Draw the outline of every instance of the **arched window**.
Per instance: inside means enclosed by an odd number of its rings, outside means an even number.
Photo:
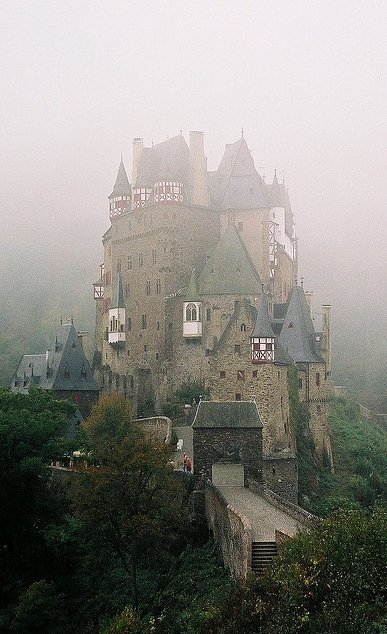
[[[189,303],[186,307],[186,313],[185,318],[186,316],[186,321],[196,321],[198,320],[197,315],[197,308],[196,304],[192,303]]]
[[[245,332],[246,330],[246,324],[244,323],[242,323],[240,327],[241,332]]]

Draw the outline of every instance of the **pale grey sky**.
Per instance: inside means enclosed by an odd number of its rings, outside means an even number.
[[[96,268],[102,254],[100,238],[108,226],[107,202],[122,151],[129,172],[131,139],[141,135],[148,144],[194,128],[206,132],[206,150],[210,168],[216,168],[225,144],[239,138],[242,125],[257,166],[265,168],[268,179],[275,168],[286,175],[300,238],[301,268],[306,287],[316,289],[319,300],[334,303],[339,326],[350,320],[361,323],[366,305],[371,306],[376,327],[386,323],[386,301],[387,101],[387,5],[386,1],[336,0],[210,0],[128,1],[88,0],[3,0],[0,6],[0,113],[2,186],[0,192],[0,262],[4,266],[19,254],[30,257],[31,267],[42,258],[59,270],[73,262],[69,276],[86,256]]]

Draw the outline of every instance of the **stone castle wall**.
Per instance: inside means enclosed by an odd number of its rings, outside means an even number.
[[[205,511],[209,527],[215,539],[220,546],[224,563],[229,569],[233,577],[242,581],[246,579],[248,572],[251,567],[251,555],[252,533],[251,527],[247,519],[235,509],[228,504],[218,490],[210,484],[206,484],[205,491]]]

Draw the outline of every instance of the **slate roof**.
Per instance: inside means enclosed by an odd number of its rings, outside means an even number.
[[[262,428],[263,424],[255,401],[201,401],[198,406],[192,426],[194,429],[203,428]]]
[[[259,295],[261,291],[261,280],[253,264],[245,246],[237,230],[234,225],[229,225],[221,236],[199,277],[199,291],[200,295],[221,295],[225,294],[236,295]]]
[[[232,144],[227,144],[223,157],[217,171],[208,173],[208,183],[213,205],[221,209],[250,209],[266,207],[269,205],[265,184],[255,168],[253,159],[244,138],[242,136],[238,141]]]
[[[116,284],[114,294],[110,308],[125,308],[125,306],[123,290],[121,274],[119,271],[117,274]]]
[[[319,362],[324,362],[318,351],[315,344],[315,331],[310,312],[302,287],[297,286],[293,288],[288,301],[288,305],[281,332],[279,338],[279,343],[295,362],[304,362],[308,363]]]
[[[60,391],[99,391],[99,387],[95,381],[91,368],[86,358],[79,338],[73,324],[61,325],[56,335],[53,348],[44,354],[24,355],[12,380],[11,389],[15,392],[27,392],[31,384],[44,388]]]
[[[181,134],[148,148],[143,148],[139,162],[137,179],[135,185],[152,187],[157,181],[168,180],[176,180],[184,183],[188,183],[189,177],[189,148],[183,136]]]
[[[275,337],[272,327],[270,317],[268,311],[268,304],[267,295],[263,293],[261,296],[260,304],[257,313],[255,323],[252,334],[252,337]]]
[[[109,197],[110,198],[121,195],[131,195],[131,189],[126,171],[121,157],[120,165],[119,166],[115,184],[112,192]]]

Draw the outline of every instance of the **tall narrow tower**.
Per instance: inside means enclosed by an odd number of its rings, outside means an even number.
[[[112,192],[109,197],[109,217],[111,222],[112,222],[130,208],[131,198],[131,189],[123,162],[121,157],[120,165],[119,166],[116,181]]]

